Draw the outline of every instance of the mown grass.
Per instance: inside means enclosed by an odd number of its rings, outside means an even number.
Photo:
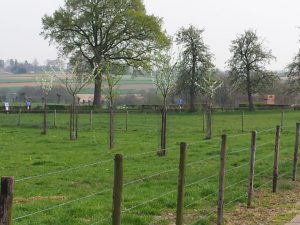
[[[155,113],[129,113],[128,132],[125,132],[125,113],[116,113],[116,148],[112,151],[108,149],[108,114],[94,114],[93,128],[89,127],[89,114],[81,114],[79,121],[79,139],[75,141],[68,141],[68,115],[61,113],[57,115],[57,127],[53,127],[53,115],[49,113],[49,131],[47,135],[40,135],[40,127],[43,115],[35,114],[21,114],[21,126],[17,126],[17,114],[0,114],[0,176],[14,176],[16,180],[14,194],[17,200],[29,198],[27,202],[15,202],[13,209],[14,224],[22,225],[43,224],[73,225],[80,224],[110,224],[111,207],[112,203],[113,160],[115,153],[122,153],[124,157],[124,183],[122,224],[127,225],[169,224],[174,221],[176,206],[177,172],[179,156],[179,143],[185,141],[188,145],[185,205],[185,216],[186,224],[213,224],[215,220],[218,185],[220,135],[224,133],[228,134],[228,151],[226,161],[225,209],[230,211],[236,203],[246,201],[250,137],[250,130],[259,130],[257,141],[256,173],[260,175],[255,178],[255,188],[270,188],[270,183],[262,187],[261,185],[272,179],[272,169],[274,145],[275,126],[280,123],[281,111],[260,111],[245,114],[244,134],[241,134],[241,113],[215,113],[213,117],[213,130],[214,136],[212,140],[204,140],[205,135],[202,129],[202,115],[198,113],[170,113],[168,118],[167,157],[156,157],[159,141],[160,115]],[[280,174],[290,172],[292,163],[295,124],[299,119],[299,111],[285,111],[284,128],[281,137]],[[284,183],[290,176],[283,176],[279,182]],[[45,199],[40,197],[50,197]]]

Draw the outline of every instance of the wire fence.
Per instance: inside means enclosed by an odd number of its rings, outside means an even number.
[[[110,164],[109,166],[112,166],[113,159],[108,159],[106,160],[98,161],[71,167],[64,169],[17,178],[15,181],[17,183],[50,176],[59,175],[57,174],[64,175],[68,173],[89,168],[94,166]],[[102,194],[111,192],[111,188],[106,188],[106,189],[83,196],[55,205],[43,208],[33,212],[15,217],[12,221],[17,221],[44,213],[73,204],[86,201]],[[122,214],[127,214],[142,207],[176,193],[177,189],[175,188],[146,199],[135,204],[128,204],[128,207],[124,207],[121,211]],[[152,173],[131,179],[123,184],[124,187],[139,185],[137,184],[142,182],[178,171],[178,167],[172,166],[172,168],[165,169],[158,172]],[[184,165],[187,167],[197,165],[210,164],[212,160],[221,158],[219,154],[215,154],[201,159],[189,162]],[[202,184],[204,181],[209,182],[210,179],[219,177],[219,172],[217,172],[185,184],[185,188],[188,189],[192,188],[196,185]],[[155,156],[156,150],[151,150],[153,151],[141,152],[142,153],[124,155],[124,160],[138,159],[150,155]],[[218,191],[215,191],[189,203],[185,204],[185,208],[188,208],[212,197],[217,195]],[[233,148],[228,150],[227,154],[233,161],[236,154],[243,152],[249,152],[250,147],[246,147],[242,148]],[[274,156],[274,151],[268,154],[260,152],[261,155],[255,160],[255,163],[263,162],[267,162],[270,157]],[[225,170],[226,175],[242,168],[247,168],[251,163],[247,162],[232,167]],[[226,190],[244,183],[249,180],[247,174],[242,177],[247,177],[232,183],[223,189]],[[188,143],[188,146],[194,146],[201,143],[216,143],[215,140],[219,140],[218,136],[210,140],[201,140]],[[224,204],[225,207],[236,202],[246,196],[245,191],[244,193],[232,199]],[[92,223],[90,225],[103,223],[110,220],[112,216],[108,216]],[[231,134],[227,136],[231,141],[231,138],[237,138],[242,136],[249,135],[249,133],[240,133],[238,134]],[[274,168],[268,167],[257,173],[255,177],[259,177]],[[257,145],[256,148],[260,148],[274,143],[274,140],[270,140]],[[166,149],[169,152],[178,152],[178,144]],[[260,134],[267,132],[275,131],[275,128],[267,128],[256,132]],[[270,179],[259,186],[256,190],[263,187],[273,181]],[[283,149],[282,154],[288,154],[288,149]],[[279,175],[278,178],[284,177],[288,172]],[[207,219],[210,215],[202,216],[200,219]],[[190,224],[196,224],[199,220],[198,220]],[[211,214],[212,215],[216,213],[214,210]],[[241,160],[239,159],[239,164]]]

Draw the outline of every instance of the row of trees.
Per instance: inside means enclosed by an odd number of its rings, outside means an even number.
[[[112,115],[112,107],[115,95],[113,91],[119,80],[118,76],[120,69],[129,66],[135,71],[142,73],[151,71],[158,88],[163,96],[162,119],[161,153],[164,154],[165,146],[166,114],[167,110],[166,101],[169,94],[173,92],[179,93],[188,93],[190,100],[190,111],[196,111],[195,103],[196,97],[200,92],[204,97],[208,121],[207,138],[211,138],[211,111],[213,98],[223,84],[216,75],[216,69],[212,62],[213,56],[209,48],[204,42],[202,37],[204,31],[193,26],[182,28],[177,32],[173,41],[161,27],[162,19],[147,14],[142,0],[127,0],[123,1],[105,0],[91,0],[87,1],[77,0],[65,0],[65,5],[57,10],[51,15],[46,15],[42,18],[43,28],[41,35],[57,46],[61,54],[69,58],[71,63],[76,61],[79,57],[83,59],[80,63],[82,70],[93,72],[95,88],[94,93],[94,105],[100,106],[103,80],[106,79],[110,90],[109,95],[110,106]],[[247,94],[249,104],[249,110],[254,110],[253,95],[273,86],[278,78],[275,74],[267,69],[268,64],[275,59],[271,51],[264,46],[263,40],[259,38],[254,30],[246,30],[243,34],[237,35],[236,39],[232,41],[230,47],[231,57],[227,63],[229,70],[230,89],[234,91],[240,91]],[[300,61],[300,51],[288,68],[288,75],[295,91],[300,83],[300,69],[298,65]],[[176,44],[179,48],[178,52],[172,52],[170,49]]]

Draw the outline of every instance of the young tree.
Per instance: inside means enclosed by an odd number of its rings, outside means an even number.
[[[197,93],[199,93],[199,89],[196,83],[200,82],[200,81],[206,72],[212,65],[211,59],[212,57],[209,52],[209,48],[204,44],[202,36],[203,30],[198,29],[193,26],[186,28],[182,28],[178,31],[176,39],[177,44],[181,46],[183,50],[181,53],[180,61],[180,65],[181,69],[177,84],[177,89],[180,90],[187,89],[189,93],[190,101],[190,111],[196,111],[195,102]]]
[[[106,59],[105,66],[103,70],[104,79],[106,82],[107,87],[104,89],[106,96],[106,97],[109,102],[109,110],[110,114],[109,127],[109,149],[113,149],[115,145],[114,138],[115,140],[115,130],[114,109],[114,101],[117,95],[118,84],[122,77],[121,76],[122,71],[124,71],[124,67],[121,65],[113,65],[108,61],[110,60]]]
[[[54,79],[52,75],[48,74],[44,74],[40,76],[42,77],[36,77],[36,80],[41,83],[40,84],[41,89],[42,93],[43,105],[44,110],[43,117],[43,128],[42,126],[41,134],[46,135],[47,131],[48,116],[47,115],[48,108],[47,103],[47,98],[51,91],[52,90],[53,82]]]
[[[164,156],[166,153],[166,136],[167,128],[166,130],[167,124],[167,98],[173,89],[175,88],[177,79],[177,69],[176,64],[173,59],[172,61],[172,55],[174,55],[170,52],[162,52],[162,53],[158,55],[153,66],[152,75],[153,79],[163,98],[163,105],[161,111],[162,115],[161,134],[161,143],[160,150],[157,154]]]
[[[125,63],[134,67],[147,67],[150,61],[151,51],[169,45],[169,40],[161,28],[161,19],[151,15],[147,15],[142,0],[128,0],[124,1],[106,0],[91,0],[87,1],[77,0],[65,0],[65,5],[54,12],[52,16],[46,15],[42,18],[43,28],[41,35],[45,38],[56,44],[63,55],[74,57],[83,56],[92,69],[96,67],[103,68],[106,59],[113,63]],[[100,106],[102,81],[104,71],[98,69],[95,75],[94,105]]]
[[[208,73],[203,79],[201,83],[196,83],[196,84],[204,94],[206,101],[206,105],[205,103],[206,109],[206,117],[207,121],[206,132],[206,139],[211,139],[212,137],[212,113],[213,103],[213,99],[215,95],[217,90],[222,86],[223,82],[219,80],[216,80],[216,79],[211,70]]]
[[[70,124],[69,128],[70,136],[70,140],[77,140],[78,136],[78,105],[77,96],[81,91],[81,90],[94,80],[94,73],[86,73],[80,72],[78,68],[80,64],[78,60],[75,65],[72,69],[71,72],[65,72],[65,71],[61,69],[61,71],[58,75],[54,70],[55,76],[59,82],[60,86],[69,94],[72,96],[72,102],[70,106]]]
[[[236,39],[232,41],[230,48],[232,55],[231,59],[227,62],[230,69],[230,76],[232,85],[236,88],[242,91],[246,91],[248,99],[249,106],[249,110],[254,110],[253,98],[253,94],[257,93],[265,89],[270,85],[272,85],[276,77],[274,74],[266,69],[266,65],[270,64],[271,60],[275,59],[271,51],[264,48],[263,44],[263,40],[259,39],[255,31],[251,30],[247,30],[242,35],[238,35]]]

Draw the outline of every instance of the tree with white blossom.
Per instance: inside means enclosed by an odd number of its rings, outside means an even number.
[[[212,136],[212,117],[213,99],[217,91],[223,84],[222,80],[217,80],[214,75],[212,70],[209,70],[206,76],[204,76],[201,83],[195,83],[200,89],[203,94],[204,94],[206,102],[205,104],[206,116],[207,119],[206,124],[207,122],[206,131],[206,138],[211,140]]]

